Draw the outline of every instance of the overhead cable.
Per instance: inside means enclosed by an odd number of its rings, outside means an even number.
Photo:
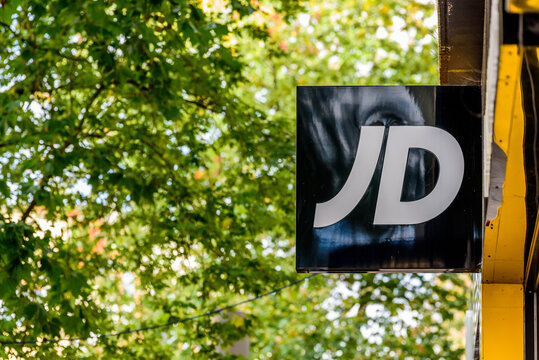
[[[71,338],[49,339],[44,338],[39,340],[36,339],[19,341],[15,340],[8,340],[0,341],[0,345],[39,345],[52,344],[66,341],[70,342],[79,341],[85,341],[129,334],[142,332],[171,326],[204,317],[220,313],[224,311],[229,310],[238,306],[255,301],[264,297],[275,294],[285,289],[303,282],[319,274],[312,274],[304,278],[300,279],[278,288],[254,297],[247,299],[243,301],[209,311],[205,313],[175,320],[164,323],[129,330],[125,330],[117,332],[111,333],[100,334],[92,336]]]

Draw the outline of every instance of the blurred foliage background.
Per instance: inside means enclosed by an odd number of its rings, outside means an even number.
[[[437,84],[437,14],[431,1],[313,0],[305,2],[252,0],[41,0],[26,1],[2,0],[0,16],[0,340],[37,341],[36,345],[1,345],[1,358],[204,359],[237,358],[225,349],[248,335],[251,359],[462,359],[464,314],[469,296],[469,275],[371,274],[318,275],[302,284],[236,308],[234,313],[204,317],[174,326],[118,336],[46,343],[42,340],[86,337],[149,326],[200,314],[271,290],[302,277],[294,269],[295,187],[295,89],[296,85],[393,84]]]

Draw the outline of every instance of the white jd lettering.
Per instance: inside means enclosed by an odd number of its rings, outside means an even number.
[[[374,219],[374,225],[393,225],[416,224],[425,222],[439,215],[449,206],[456,196],[461,186],[464,172],[464,158],[458,142],[447,132],[438,128],[425,126],[393,126],[389,130]],[[381,149],[384,135],[384,126],[366,126],[361,128],[361,134],[355,160],[348,178],[344,185],[337,195],[330,200],[316,205],[314,220],[314,227],[319,228],[328,226],[339,222],[353,210],[362,198],[373,176]],[[437,157],[439,165],[439,174],[437,183],[432,191],[426,196],[418,200],[404,202],[400,200],[403,186],[409,148],[419,148],[424,149],[432,153]]]

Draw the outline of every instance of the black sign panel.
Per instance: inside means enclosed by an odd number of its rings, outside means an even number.
[[[475,86],[379,86],[331,87],[297,87],[297,270],[301,272],[313,271],[334,272],[392,272],[396,271],[411,272],[443,271],[448,272],[471,272],[480,270],[483,226],[482,213],[482,178],[481,99],[480,88]]]

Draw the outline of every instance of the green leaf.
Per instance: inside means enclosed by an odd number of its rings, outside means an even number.
[[[3,197],[8,198],[10,197],[10,190],[8,186],[6,181],[4,180],[0,180],[0,193],[1,193]]]
[[[32,303],[27,305],[26,305],[23,310],[23,313],[27,320],[31,320],[35,317],[38,312],[39,308],[37,304]]]

